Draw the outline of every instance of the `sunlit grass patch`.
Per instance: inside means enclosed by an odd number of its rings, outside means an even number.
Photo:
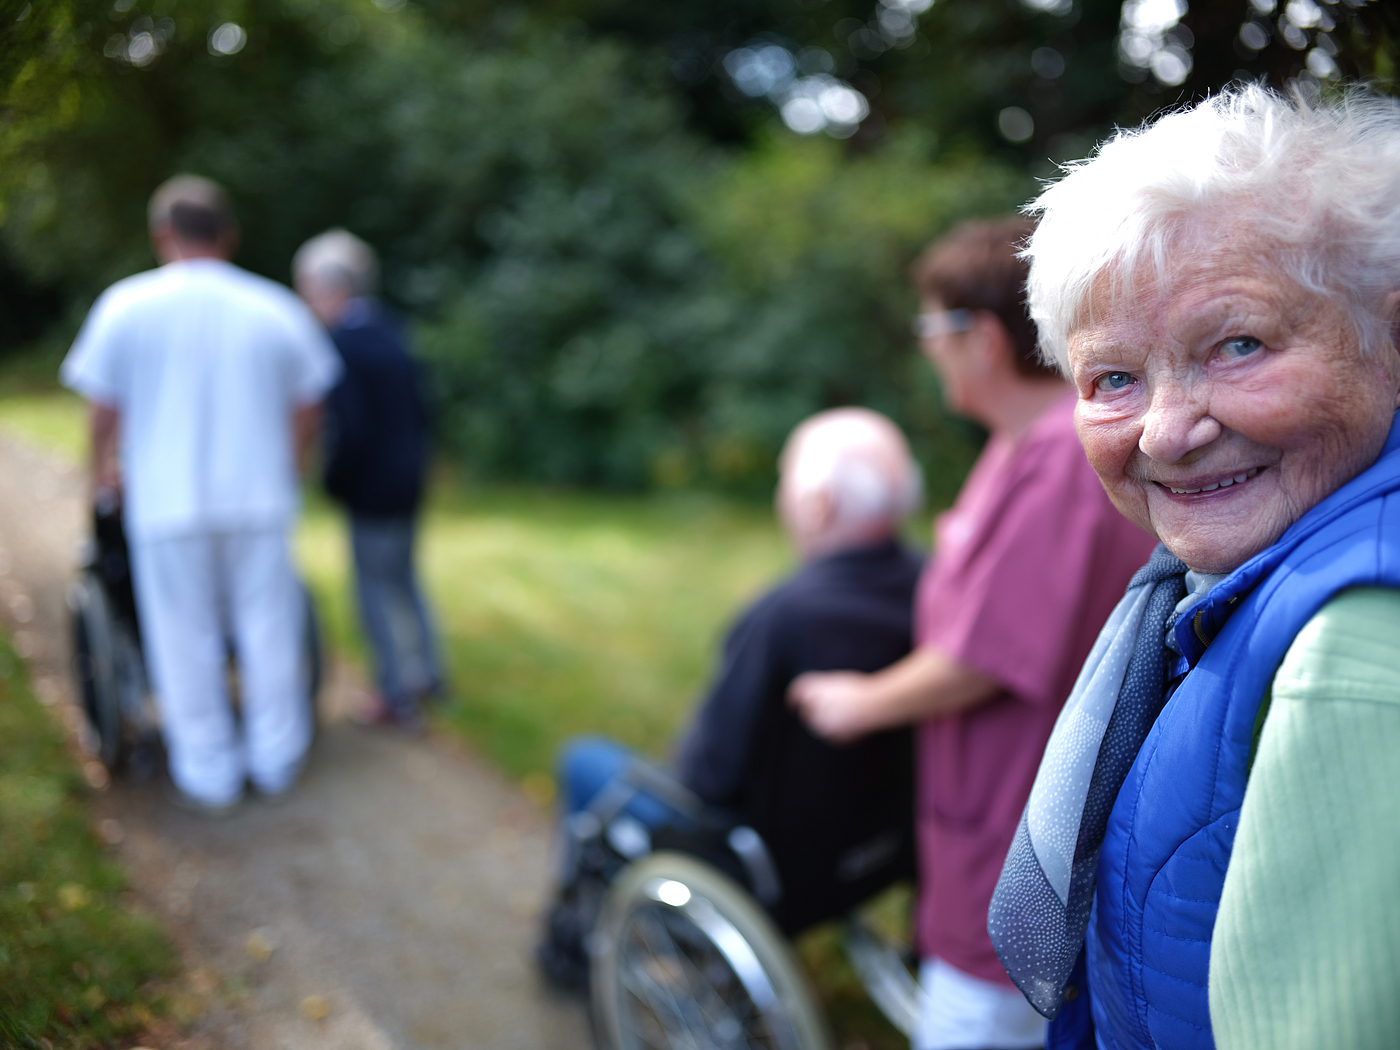
[[[124,873],[103,852],[87,824],[83,782],[66,751],[60,731],[31,693],[23,666],[4,638],[0,642],[0,844],[0,1046],[101,1047],[146,1028],[162,1008],[160,993],[149,983],[172,972],[173,953],[153,920],[130,913],[119,900],[126,886]]]
[[[88,442],[85,404],[77,395],[62,390],[13,392],[0,388],[0,430],[25,440],[49,452],[59,454],[76,462],[82,462],[87,456]]]
[[[419,561],[445,646],[453,689],[439,719],[446,729],[462,734],[515,776],[548,771],[557,745],[578,732],[605,732],[652,755],[663,755],[705,684],[725,623],[791,564],[791,555],[767,508],[697,495],[635,498],[543,490],[471,489],[445,482],[438,487],[423,519]],[[310,504],[297,543],[301,565],[318,596],[334,642],[347,651],[364,654],[354,621],[344,528],[335,509],[317,499]]]

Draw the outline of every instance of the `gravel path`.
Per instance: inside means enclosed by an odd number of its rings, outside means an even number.
[[[529,958],[548,867],[549,819],[482,760],[436,738],[416,740],[352,725],[342,715],[359,684],[345,667],[335,667],[323,699],[324,728],[300,786],[281,806],[249,801],[230,819],[214,822],[176,810],[164,800],[163,782],[106,784],[101,766],[89,761],[84,769],[97,791],[93,819],[133,878],[134,904],[158,915],[181,952],[186,970],[175,1006],[189,1021],[167,1044],[197,1050],[219,1048],[377,1050],[432,1048],[579,1048],[591,1045],[582,1005],[541,987]],[[77,468],[0,432],[0,616],[33,669],[37,693],[73,728],[81,719],[72,705],[65,596],[85,526],[85,483]]]

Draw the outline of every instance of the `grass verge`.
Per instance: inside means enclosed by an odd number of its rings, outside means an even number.
[[[740,607],[790,566],[792,556],[766,508],[692,494],[638,498],[528,489],[470,489],[445,477],[437,483],[422,522],[420,564],[445,647],[452,693],[438,716],[439,725],[468,739],[538,795],[560,742],[580,732],[607,733],[651,755],[664,756],[704,685],[724,626]],[[363,661],[363,644],[355,621],[345,526],[339,513],[319,498],[311,498],[298,537],[298,560],[318,600],[333,646]]]
[[[62,732],[32,694],[25,669],[6,639],[0,636],[0,844],[0,1015],[0,1046],[32,1048],[82,1048],[103,1046],[146,1029],[164,1007],[156,981],[172,973],[176,957],[155,923],[124,908],[125,875],[103,850],[90,829],[84,803],[85,785],[65,747]]]

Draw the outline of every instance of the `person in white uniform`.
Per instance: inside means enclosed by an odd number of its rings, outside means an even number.
[[[300,772],[311,737],[310,711],[299,693],[297,668],[304,610],[289,551],[289,533],[298,508],[298,466],[317,427],[320,401],[339,376],[339,358],[320,325],[290,289],[232,265],[238,232],[222,188],[204,178],[178,175],[157,189],[149,205],[150,235],[160,267],[119,281],[99,296],[61,368],[61,381],[90,401],[95,487],[121,490],[145,655],[156,693],[177,801],[214,814],[240,801],[246,781],[266,796],[285,793]],[[242,705],[241,736],[226,693],[226,637],[234,639]]]

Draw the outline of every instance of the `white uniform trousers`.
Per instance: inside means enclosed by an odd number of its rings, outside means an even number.
[[[304,600],[291,563],[287,532],[281,528],[199,534],[136,541],[132,545],[132,565],[145,656],[160,711],[172,780],[186,794],[209,805],[222,805],[240,798],[246,777],[262,792],[275,793],[288,789],[300,770],[311,738],[310,713],[298,672],[305,617]],[[231,639],[236,653],[241,710],[241,738],[228,697],[227,646]]]
[[[912,1041],[913,1050],[978,1050],[982,1048],[1040,1048],[1046,1044],[1047,1024],[1018,990],[971,975],[937,957],[921,960],[920,982],[926,994],[924,1009]]]

